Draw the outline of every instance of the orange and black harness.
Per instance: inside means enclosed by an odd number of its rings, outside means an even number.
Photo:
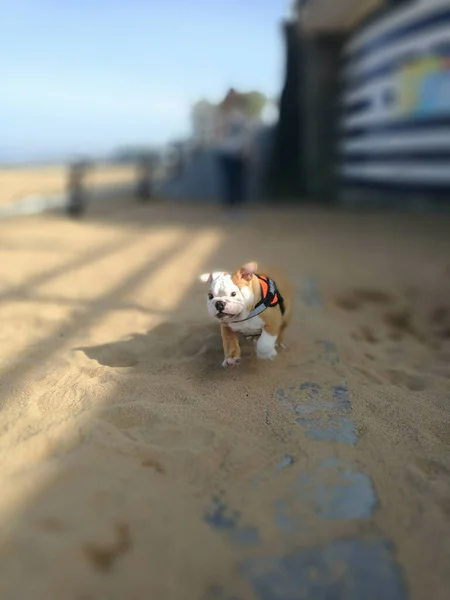
[[[278,290],[274,281],[266,276],[256,274],[256,276],[260,282],[261,292],[261,299],[255,306],[246,319],[233,322],[237,323],[246,321],[262,313],[268,308],[273,308],[280,305],[281,314],[284,315],[285,311],[284,302],[283,298]]]

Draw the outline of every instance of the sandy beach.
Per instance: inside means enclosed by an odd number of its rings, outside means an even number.
[[[67,165],[56,165],[44,167],[40,166],[20,167],[0,167],[0,206],[9,205],[27,196],[39,194],[46,195],[52,195],[65,193],[67,184]],[[91,191],[103,186],[118,184],[126,184],[135,182],[136,175],[134,167],[117,165],[96,165],[86,176],[86,188]]]
[[[224,221],[214,208],[157,204],[148,207],[125,201],[94,206],[81,221],[71,222],[62,215],[48,214],[0,222],[1,290],[0,389],[0,596],[2,600],[151,600],[373,600],[447,600],[450,583],[450,216],[355,213],[306,209],[260,210],[235,225]],[[229,371],[221,369],[222,349],[218,326],[207,319],[205,289],[197,275],[209,269],[232,269],[249,260],[284,266],[295,287],[295,317],[286,337],[289,348],[269,364],[257,361],[251,341],[244,343],[242,367]]]

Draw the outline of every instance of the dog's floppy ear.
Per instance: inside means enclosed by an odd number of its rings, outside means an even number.
[[[246,281],[250,281],[253,275],[257,272],[258,268],[258,267],[257,263],[253,261],[254,262],[251,262],[247,263],[240,268],[239,272],[241,277]]]
[[[217,272],[207,273],[200,275],[200,281],[210,284],[218,277],[225,274],[225,272],[221,271]]]
[[[211,283],[213,279],[212,274],[213,273],[205,273],[201,275],[200,276],[200,281],[204,282],[205,283]]]

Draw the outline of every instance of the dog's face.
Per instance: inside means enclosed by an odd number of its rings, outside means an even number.
[[[240,315],[252,307],[254,299],[254,295],[250,284],[253,271],[248,270],[247,265],[239,270],[234,275],[224,272],[205,273],[200,278],[202,282],[209,283],[209,290],[207,294],[207,308],[210,316],[224,323],[228,323],[238,319]]]

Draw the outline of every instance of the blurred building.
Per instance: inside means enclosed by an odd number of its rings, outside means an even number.
[[[219,118],[220,108],[230,93],[234,93],[244,100],[244,109],[256,127],[266,122],[271,124],[277,117],[277,108],[276,103],[272,100],[267,99],[264,95],[256,91],[244,92],[239,92],[233,89],[228,91],[223,100],[217,104],[212,103],[207,100],[201,100],[194,105],[191,112],[192,134],[192,142],[198,148],[207,148],[212,146],[216,142]]]
[[[194,144],[198,147],[207,147],[213,144],[216,136],[217,122],[218,106],[206,100],[201,100],[194,105],[192,109],[191,120],[192,118],[192,135]]]
[[[278,122],[279,114],[279,106],[277,101],[270,99],[272,100],[268,100],[266,105],[262,111],[261,116],[261,120],[263,124],[269,126],[273,125]]]
[[[290,89],[290,98],[280,102],[280,129],[288,130],[288,119],[298,120],[298,139],[290,141],[297,155],[297,176],[303,194],[315,198],[331,198],[338,197],[360,201],[370,197],[392,199],[419,197],[449,197],[450,189],[450,0],[298,0],[285,26],[287,45],[291,54],[297,57],[286,70],[286,89],[289,79],[295,82],[295,93]]]
[[[217,167],[217,157],[216,148],[221,106],[228,94],[237,93],[243,100],[243,107],[249,118],[254,151],[248,172],[248,195],[250,201],[259,201],[267,196],[266,175],[272,145],[274,124],[278,117],[278,102],[267,98],[258,91],[240,92],[229,90],[221,102],[214,104],[206,100],[201,100],[192,107],[191,117],[192,135],[184,144],[184,152],[180,155],[180,148],[172,144],[166,156],[166,172],[171,174],[160,187],[161,195],[179,200],[216,201],[220,193],[220,173]]]

